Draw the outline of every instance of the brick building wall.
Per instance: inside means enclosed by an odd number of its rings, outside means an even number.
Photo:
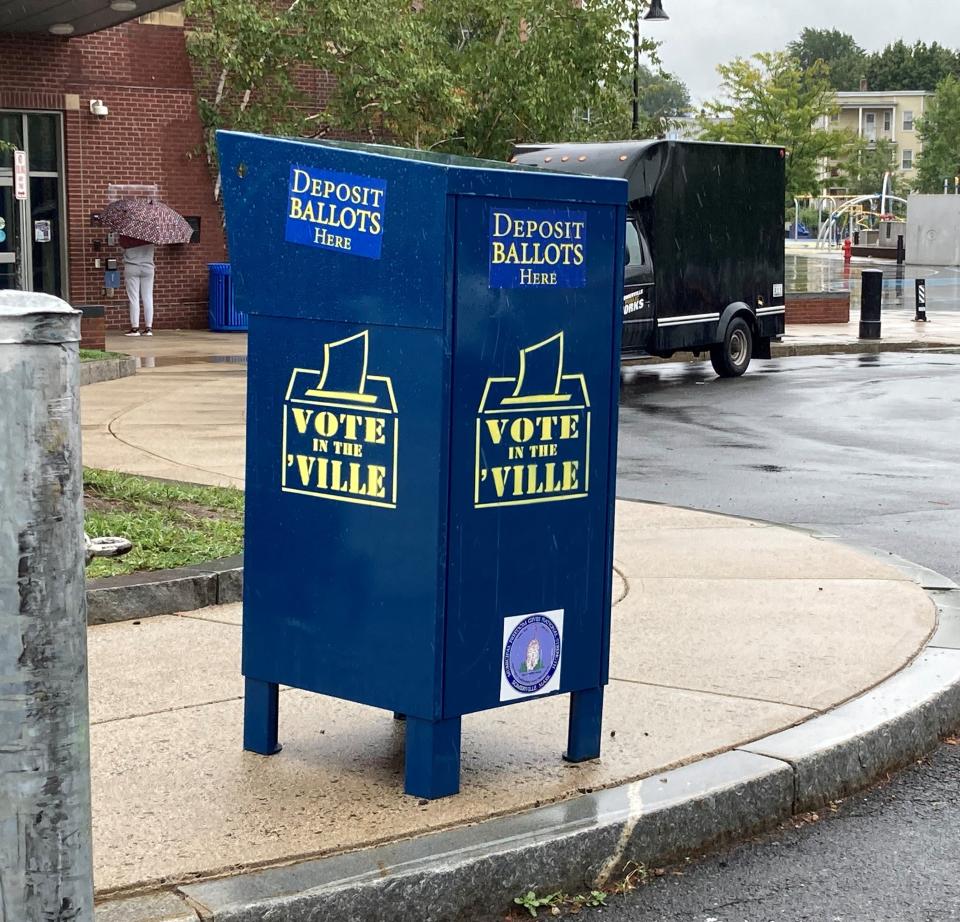
[[[201,237],[198,243],[156,249],[155,328],[201,328],[207,325],[207,263],[226,259],[220,210],[213,196],[213,182],[206,161],[190,65],[181,28],[131,22],[93,35],[69,39],[45,35],[0,34],[0,109],[58,111],[63,115],[66,183],[69,297],[74,304],[105,304],[107,328],[120,329],[128,325],[126,299],[121,288],[111,298],[103,289],[103,269],[94,268],[95,258],[120,257],[120,250],[106,246],[106,229],[91,223],[91,215],[105,207],[109,184],[157,184],[162,199],[182,214],[201,217]],[[102,99],[110,111],[105,119],[89,113],[90,99]]]

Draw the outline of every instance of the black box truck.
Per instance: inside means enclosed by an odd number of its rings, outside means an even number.
[[[590,144],[533,144],[516,146],[512,162],[549,170],[618,177],[629,180],[629,198],[625,261],[623,355],[668,357],[678,351],[709,352],[716,374],[727,377],[743,375],[752,357],[769,358],[771,340],[784,332],[784,249],[785,151],[782,147],[666,140]]]

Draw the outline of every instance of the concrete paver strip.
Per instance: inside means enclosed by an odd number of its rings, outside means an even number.
[[[934,606],[914,583],[893,581],[739,580],[656,579],[631,581],[630,599],[637,607],[629,614],[615,609],[610,674],[618,678],[755,698],[819,709],[838,703],[879,682],[904,665],[929,636],[934,624]]]
[[[191,618],[159,616],[137,622],[129,621],[99,626],[88,631],[88,655],[90,674],[90,715],[92,725],[229,699],[242,699],[243,685],[240,670],[240,632],[236,626]]]
[[[245,366],[197,364],[144,371],[134,378],[87,386],[81,394],[84,461],[88,466],[177,480],[220,485],[242,486],[244,473]]]
[[[772,580],[805,578],[825,580],[858,578],[901,581],[906,578],[891,565],[856,552],[836,543],[827,544],[799,531],[776,528],[706,528],[692,541],[689,529],[660,528],[654,532],[632,529],[628,521],[621,523],[618,518],[628,519],[631,513],[630,504],[620,502],[617,507],[618,517],[615,556],[619,566],[628,578],[685,578],[718,579],[727,578]]]

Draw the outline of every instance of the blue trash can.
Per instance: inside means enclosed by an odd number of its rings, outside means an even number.
[[[217,332],[227,332],[246,331],[248,327],[246,314],[235,309],[230,263],[209,263],[209,285],[208,306],[209,330]]]

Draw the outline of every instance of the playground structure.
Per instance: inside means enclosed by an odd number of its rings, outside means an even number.
[[[801,208],[818,211],[816,245],[817,249],[841,247],[845,239],[852,238],[857,232],[876,232],[879,243],[881,225],[891,222],[905,222],[906,200],[890,191],[891,174],[886,172],[881,192],[848,196],[842,195],[803,196],[794,198],[795,214],[789,235],[790,239],[799,239],[799,234]]]

